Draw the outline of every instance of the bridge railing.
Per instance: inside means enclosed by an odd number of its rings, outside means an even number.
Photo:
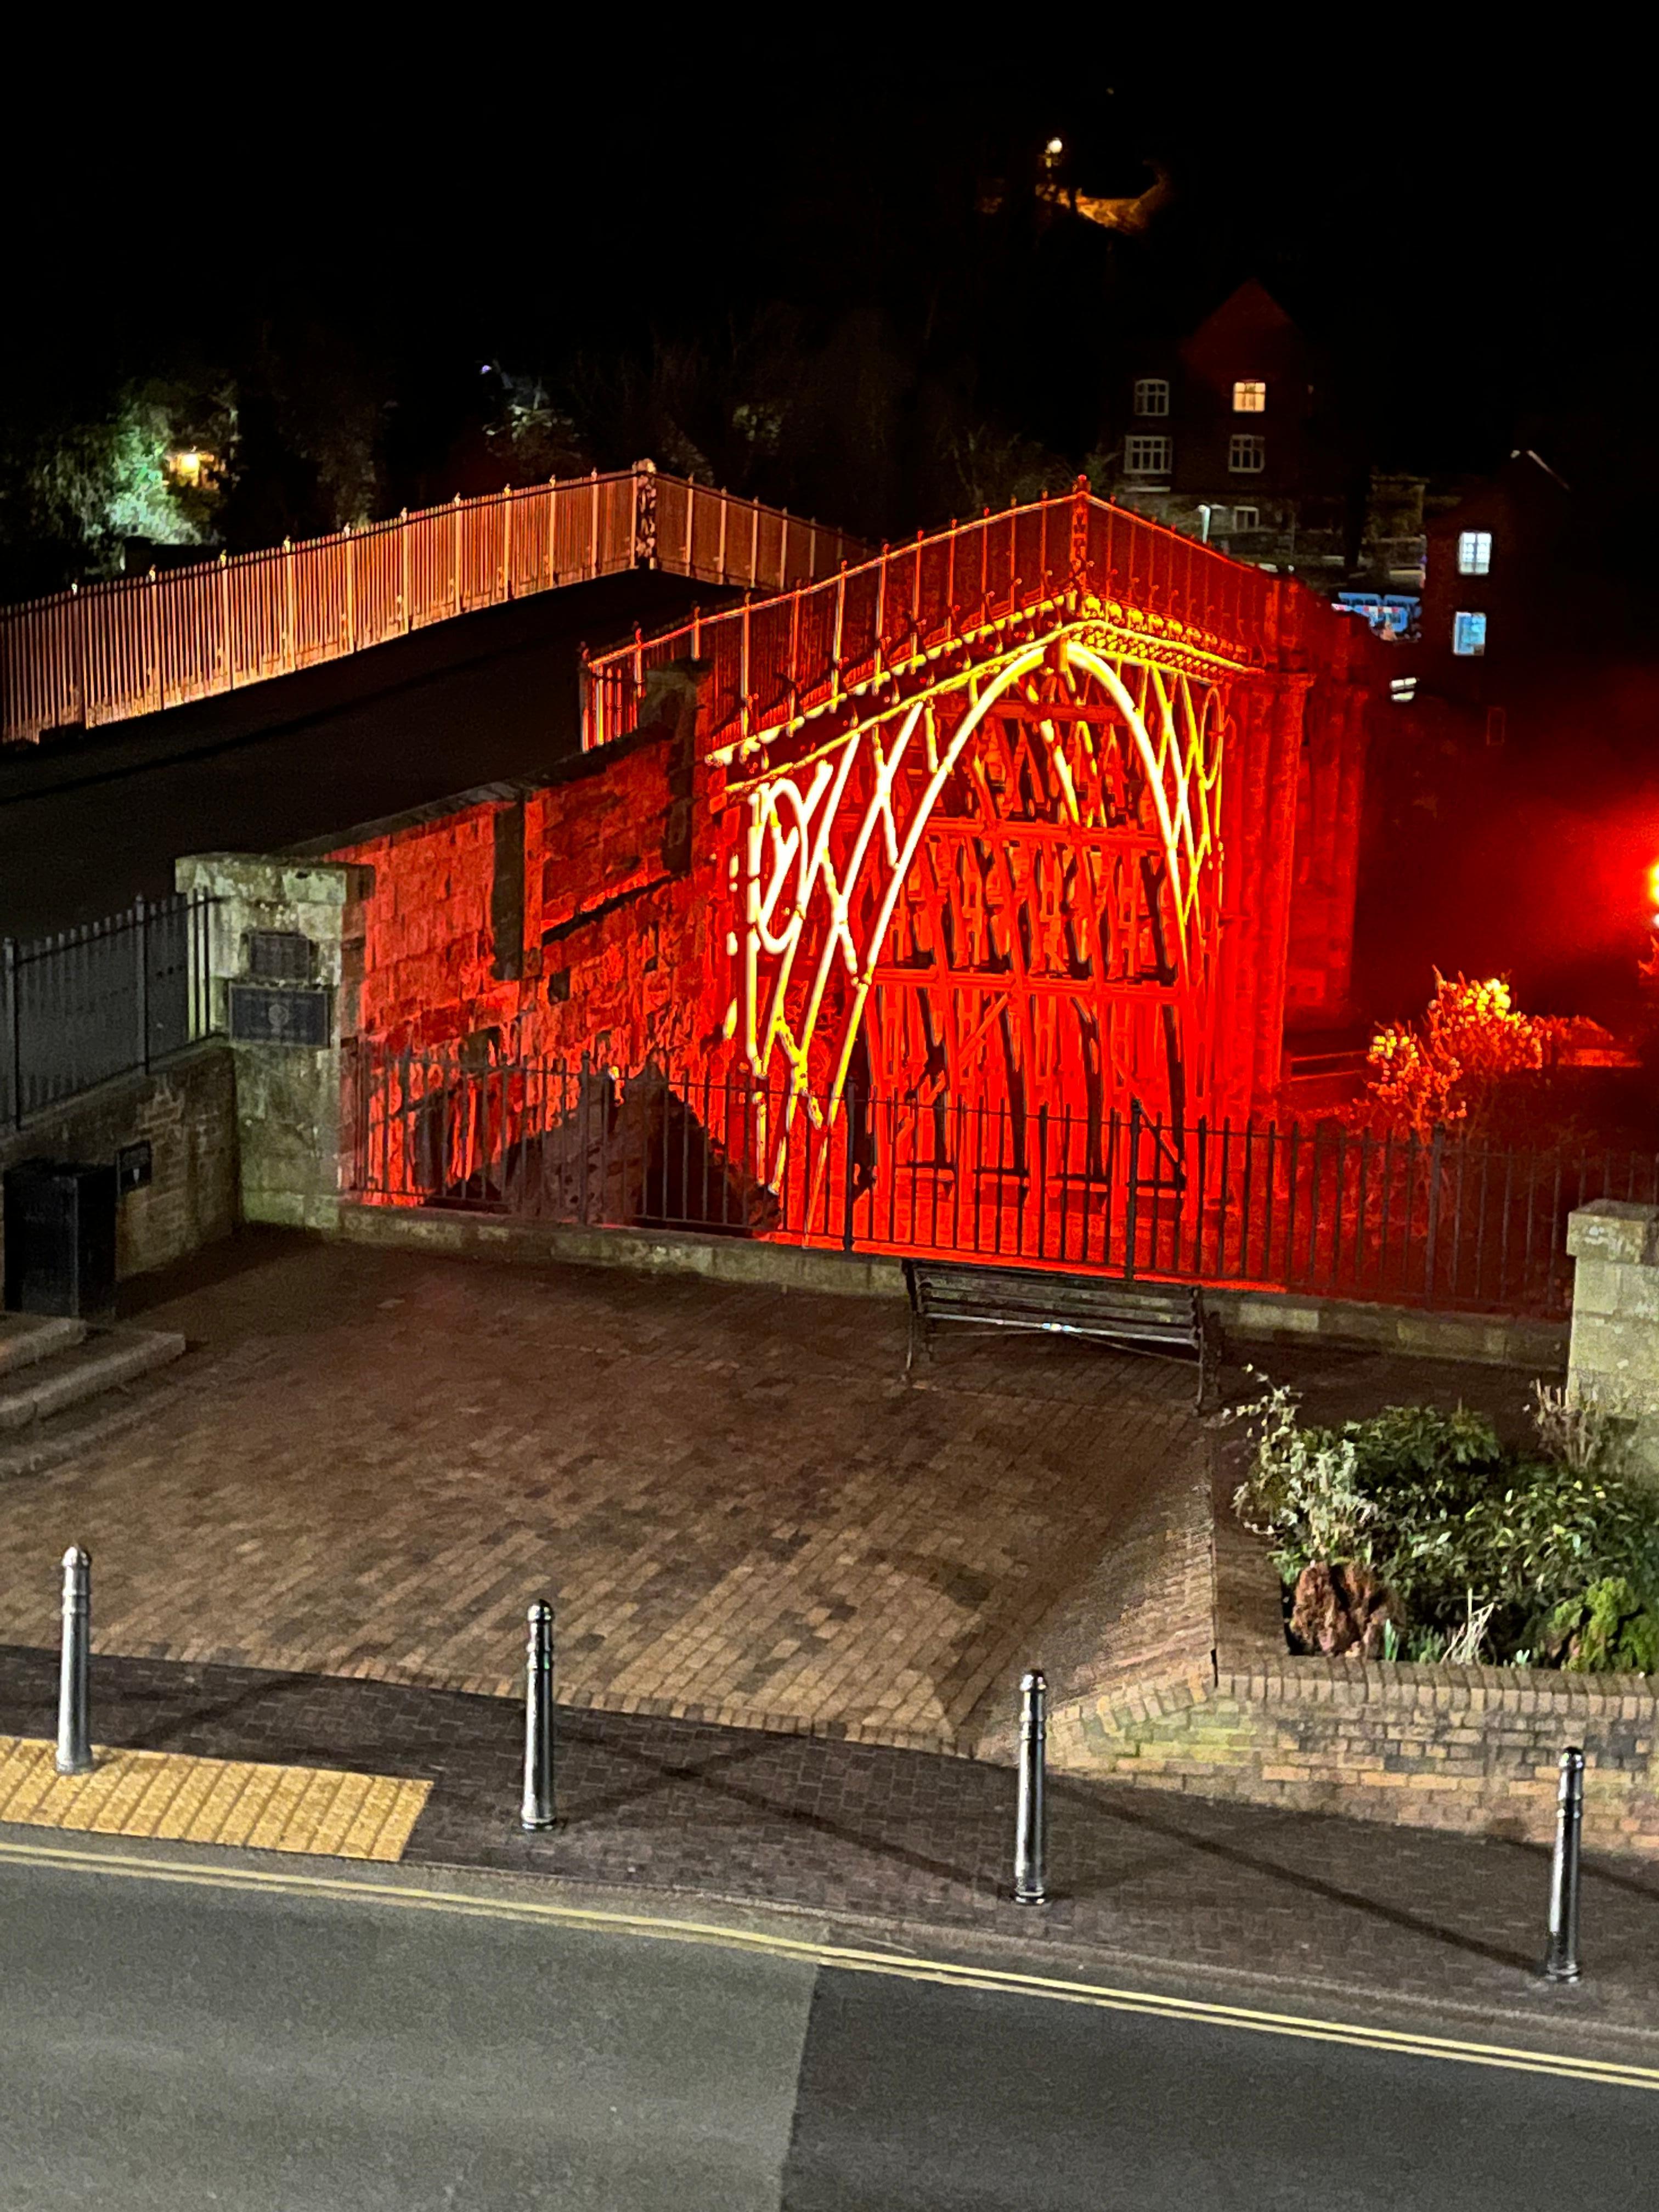
[[[732,740],[776,724],[869,680],[896,659],[913,658],[1070,591],[1075,580],[1132,626],[1239,664],[1261,665],[1269,658],[1273,581],[1262,573],[1141,516],[1080,491],[1005,509],[890,548],[825,581],[804,582],[768,599],[690,621],[591,658],[583,671],[583,744],[590,750],[630,733],[652,670],[690,658],[708,663],[702,694],[713,727]]]
[[[798,1109],[781,1161],[776,1139],[790,1105],[788,1089],[702,1071],[618,1071],[530,1056],[479,1065],[445,1051],[395,1053],[365,1039],[354,1053],[347,1092],[354,1194],[368,1203],[469,1209],[518,1218],[733,1233],[837,1249],[1265,1288],[1434,1309],[1560,1317],[1571,1311],[1573,1267],[1564,1242],[1570,1212],[1596,1196],[1652,1200],[1659,1191],[1659,1158],[1651,1153],[1497,1149],[1456,1130],[1395,1138],[1319,1124],[1172,1122],[1147,1115],[878,1091],[818,1121]]]
[[[862,547],[842,533],[759,503],[659,473],[647,462],[631,470],[463,498],[352,532],[87,586],[0,611],[0,741],[33,741],[54,728],[106,725],[331,661],[465,612],[641,566],[654,566],[708,583],[777,591],[829,574]]]

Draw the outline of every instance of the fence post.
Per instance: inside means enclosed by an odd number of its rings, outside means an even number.
[[[1133,1280],[1135,1271],[1138,1220],[1138,1158],[1141,1112],[1138,1097],[1132,1097],[1130,1118],[1130,1144],[1127,1166],[1124,1270],[1125,1280]]]
[[[462,587],[463,520],[460,493],[456,493],[452,501],[453,518],[453,542],[452,545],[453,611],[459,615],[462,607]]]
[[[512,598],[513,520],[513,489],[510,483],[503,487],[503,538],[501,599],[504,602]]]
[[[15,1127],[21,1129],[23,1125],[23,1080],[21,1052],[20,983],[16,941],[7,936],[0,948],[3,954],[3,975],[8,1051],[11,1073],[11,1117]]]
[[[1433,1302],[1439,1217],[1440,1189],[1445,1133],[1443,1127],[1437,1125],[1432,1136],[1430,1154],[1428,1206],[1426,1224],[1425,1294],[1430,1304]]]
[[[521,1826],[527,1831],[546,1830],[556,1825],[552,1692],[554,1613],[550,1603],[539,1600],[529,1606],[527,1618],[526,1723],[523,1796],[520,1813]]]
[[[399,523],[400,605],[402,634],[407,635],[412,628],[412,562],[411,540],[408,509],[400,510]]]
[[[1570,1746],[1560,1753],[1556,1832],[1551,1870],[1547,1948],[1542,1973],[1547,1981],[1560,1984],[1577,1982],[1582,1977],[1578,1954],[1581,1851],[1584,1758],[1582,1747]]]
[[[750,616],[749,595],[745,594],[742,613],[740,647],[740,672],[739,691],[740,735],[747,737],[750,726]]]
[[[135,896],[133,912],[137,947],[136,999],[138,1030],[138,1064],[146,1074],[149,1069],[149,1025],[148,941],[149,917],[146,903],[142,895]]]
[[[1046,1741],[1046,1680],[1040,1669],[1025,1673],[1021,1681],[1021,1711],[1013,1899],[1019,1905],[1042,1905],[1048,1901],[1046,1885],[1046,1810],[1044,1792]]]
[[[234,690],[235,680],[235,659],[233,637],[228,577],[228,554],[222,548],[218,562],[219,591],[218,595],[222,643],[222,658],[224,674],[223,690]]]
[[[856,1094],[849,1086],[842,1094],[842,1107],[845,1128],[843,1167],[844,1179],[842,1237],[843,1250],[849,1254],[854,1250],[854,1179],[856,1162],[855,1116]]]
[[[72,1545],[63,1556],[63,1569],[59,1694],[56,1769],[59,1774],[76,1775],[89,1772],[94,1765],[90,1741],[89,1693],[90,1558],[82,1548]]]
[[[356,578],[355,539],[349,520],[343,531],[344,547],[344,611],[345,649],[349,654],[356,650]]]
[[[296,665],[296,599],[293,563],[294,549],[291,538],[285,536],[283,549],[283,560],[284,625],[283,656],[287,672],[293,672]]]

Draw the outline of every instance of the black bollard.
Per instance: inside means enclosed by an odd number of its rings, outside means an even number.
[[[1048,1901],[1046,1885],[1046,1812],[1044,1798],[1044,1775],[1046,1741],[1046,1680],[1040,1669],[1026,1673],[1022,1680],[1018,1783],[1015,1850],[1014,1901],[1022,1905],[1042,1905]]]
[[[1556,1833],[1551,1873],[1547,1949],[1543,1968],[1544,1978],[1552,1983],[1567,1984],[1579,1981],[1580,1855],[1583,1817],[1584,1755],[1581,1747],[1569,1747],[1560,1754]]]
[[[556,1825],[553,1707],[553,1607],[544,1600],[529,1607],[526,1658],[526,1732],[521,1826],[527,1831],[547,1830]]]

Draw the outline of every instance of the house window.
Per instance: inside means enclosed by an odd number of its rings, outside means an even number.
[[[1458,573],[1462,575],[1485,575],[1490,572],[1492,536],[1490,532],[1466,531],[1460,533],[1458,540]]]
[[[1266,452],[1264,437],[1251,434],[1236,434],[1230,438],[1229,470],[1235,473],[1260,472],[1265,469]]]
[[[1485,612],[1459,611],[1455,613],[1453,629],[1453,651],[1455,655],[1464,657],[1483,656],[1486,645],[1487,617]]]
[[[1134,386],[1134,411],[1136,416],[1145,417],[1165,417],[1170,413],[1170,382],[1163,378],[1143,378],[1136,381]]]
[[[1172,442],[1169,436],[1149,434],[1131,435],[1126,440],[1125,458],[1126,473],[1133,476],[1168,475],[1171,466]]]
[[[1232,528],[1235,533],[1253,532],[1260,527],[1260,510],[1253,506],[1234,506]]]
[[[1259,413],[1266,411],[1267,386],[1265,380],[1237,380],[1233,386],[1233,412],[1237,413]]]

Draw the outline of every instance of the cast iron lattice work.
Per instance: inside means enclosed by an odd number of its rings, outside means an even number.
[[[1006,1112],[1018,1131],[1039,1108],[1072,1117],[1097,1174],[1108,1122],[1133,1111],[1159,1125],[1177,1176],[1197,1116],[1246,1115],[1276,1088],[1303,708],[1310,689],[1297,626],[1336,625],[1316,641],[1346,683],[1337,621],[1295,590],[1091,497],[1079,492],[951,530],[776,601],[694,623],[593,662],[587,672],[586,741],[601,744],[632,728],[652,671],[676,665],[697,682],[708,811],[730,900],[727,1062],[754,1090],[766,1176],[779,1182],[802,1129],[834,1127],[849,1090],[903,1102],[891,1171],[951,1172],[945,1096],[969,1112]]]

